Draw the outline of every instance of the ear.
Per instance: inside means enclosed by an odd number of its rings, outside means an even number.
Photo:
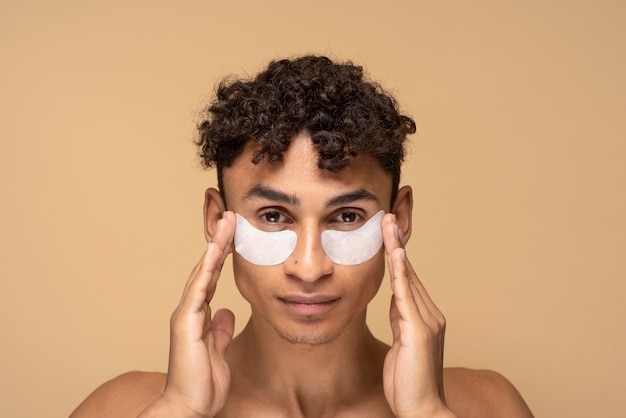
[[[205,239],[210,242],[216,230],[217,222],[221,219],[225,209],[225,205],[221,195],[220,195],[219,191],[214,188],[208,188],[205,193],[205,197],[203,213],[204,217],[204,229]]]
[[[402,235],[403,240],[402,244],[405,245],[408,241],[410,237],[412,229],[412,213],[413,203],[412,190],[410,186],[404,186],[398,191],[392,210],[395,215],[397,224]]]

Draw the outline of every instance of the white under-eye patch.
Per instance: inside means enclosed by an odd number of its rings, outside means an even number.
[[[269,266],[283,263],[294,252],[297,242],[297,234],[291,230],[287,230],[271,232],[264,231],[254,228],[242,215],[236,214],[237,224],[234,239],[235,251],[250,263],[262,266]],[[384,212],[381,210],[358,229],[350,231],[327,230],[322,232],[321,239],[324,250],[330,259],[336,264],[350,265],[361,264],[375,256],[381,247],[383,242],[381,225]]]
[[[358,229],[350,231],[327,230],[322,232],[321,237],[323,247],[327,255],[335,264],[354,265],[364,263],[376,255],[380,249],[383,243],[382,227],[381,227],[384,211],[381,210]]]
[[[235,249],[242,257],[251,263],[262,266],[269,266],[283,263],[295,249],[297,240],[297,236],[294,231],[288,230],[269,232],[260,230],[255,228],[243,217],[236,213],[236,218],[237,222],[234,239]]]

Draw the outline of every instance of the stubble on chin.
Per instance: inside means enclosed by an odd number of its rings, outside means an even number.
[[[326,334],[322,335],[312,334],[301,334],[289,335],[284,333],[277,329],[275,329],[280,338],[281,338],[293,345],[314,346],[319,346],[327,344],[335,340],[339,336],[335,335],[330,335]]]

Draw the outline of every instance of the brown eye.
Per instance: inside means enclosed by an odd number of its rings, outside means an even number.
[[[363,211],[359,210],[354,210],[346,208],[339,211],[335,212],[329,220],[329,228],[332,229],[342,231],[349,231],[354,230],[360,227],[366,220],[366,218]]]
[[[345,223],[353,223],[357,221],[359,217],[359,215],[355,212],[351,212],[347,211],[341,213],[340,216],[341,221]]]
[[[270,223],[276,223],[280,221],[281,219],[281,213],[277,211],[269,211],[262,214],[261,217],[265,222]]]

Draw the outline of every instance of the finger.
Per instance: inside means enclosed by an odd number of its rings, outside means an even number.
[[[402,239],[402,235],[398,227],[395,215],[391,213],[388,213],[384,215],[381,226],[383,234],[383,240],[385,248],[387,255],[390,255],[395,249],[404,247],[404,243]]]
[[[425,306],[428,310],[429,314],[433,317],[439,322],[445,322],[445,318],[443,314],[434,302],[430,296],[427,290],[415,272],[411,264],[407,259],[406,267],[409,272],[410,277],[412,278],[411,285],[415,293],[419,294],[419,295]]]
[[[390,285],[393,292],[393,282],[395,278],[396,271],[393,267],[392,260],[393,259],[392,254],[397,248],[402,248],[402,244],[396,231],[398,229],[395,215],[392,213],[388,213],[383,216],[381,228],[383,235],[383,240],[385,251],[387,258],[388,269],[390,277]]]
[[[417,300],[421,297],[412,288],[411,281],[406,268],[406,259],[405,250],[401,248],[396,248],[388,257],[390,264],[391,285],[397,311],[401,318],[405,320],[422,316],[419,307],[421,300]]]
[[[206,256],[206,251],[207,253],[208,245],[207,247],[202,254],[202,255],[194,267],[189,275],[182,293],[181,298],[179,302],[179,305],[181,305],[187,294],[189,289],[190,284],[193,282],[197,275],[203,260]]]
[[[222,215],[222,219],[218,220],[216,231],[213,237],[212,236],[212,241],[225,251],[227,252],[232,243],[234,235],[236,223],[236,219],[235,214],[231,211],[225,211]]]
[[[213,241],[209,243],[204,255],[194,274],[191,277],[181,303],[181,309],[190,312],[197,312],[203,308],[204,303],[211,300],[225,259],[229,252],[229,247],[234,235],[234,216],[228,216],[218,221]]]
[[[190,284],[194,282],[197,278],[197,276],[200,270],[207,262],[207,253],[209,248],[213,242],[216,242],[218,246],[222,247],[223,252],[223,258],[220,263],[222,265],[229,251],[234,235],[234,225],[236,225],[236,220],[233,213],[230,210],[223,213],[223,220],[225,217],[227,223],[233,225],[233,229],[230,233],[230,228],[226,228],[227,234],[220,233],[220,222],[225,223],[220,220],[217,225],[216,232],[214,239],[207,243],[207,247],[191,272],[187,281],[181,297],[181,304],[189,289]]]
[[[216,312],[212,322],[211,333],[215,347],[222,356],[232,340],[234,333],[235,318],[233,312],[227,309],[221,309]]]
[[[401,329],[400,324],[401,316],[398,311],[396,302],[395,295],[392,295],[390,305],[389,316],[392,334],[393,341],[397,341],[401,336]]]
[[[411,294],[421,313],[424,318],[433,317],[439,322],[444,319],[442,314],[433,301],[408,260],[405,252],[404,257],[404,267],[397,263],[395,267],[390,263],[390,274],[392,281],[392,291],[393,289],[393,281],[395,277],[406,277]],[[403,248],[404,244],[402,234],[396,222],[394,214],[386,214],[382,224],[385,247],[389,260],[391,259],[390,255],[399,248]]]
[[[390,278],[393,283],[394,278],[402,276],[407,271],[405,267],[400,269],[394,267],[391,261],[393,259],[392,254],[398,249],[404,249],[404,244],[403,239],[394,214],[388,213],[383,217],[382,224],[383,240],[388,263]],[[402,266],[399,263],[398,266]]]
[[[383,217],[382,224],[383,239],[388,262],[392,291],[395,296],[397,296],[398,310],[401,316],[407,319],[413,314],[419,313],[419,307],[421,300],[419,293],[413,282],[413,278],[414,272],[406,258],[406,253],[403,247],[404,243],[394,214],[388,213]]]
[[[234,213],[230,211],[225,211],[223,217],[218,223],[215,236],[213,238],[213,242],[219,249],[219,256],[216,268],[214,268],[209,286],[210,292],[207,293],[207,301],[211,300],[224,263],[229,253],[233,242],[236,223],[236,219]]]
[[[215,268],[217,268],[217,260],[219,257],[219,249],[210,243],[205,251],[201,260],[190,276],[183,293],[179,307],[180,310],[197,312],[202,308],[207,299],[207,293],[213,274]]]

